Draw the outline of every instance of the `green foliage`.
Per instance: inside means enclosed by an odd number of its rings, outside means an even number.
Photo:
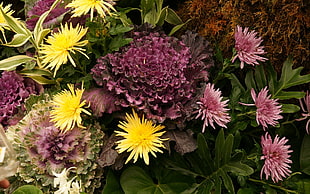
[[[122,194],[124,193],[122,189],[121,188],[118,177],[115,177],[117,176],[113,174],[112,170],[109,170],[107,176],[105,185],[103,189],[102,194]]]
[[[300,157],[300,165],[301,171],[309,175],[310,175],[310,137],[309,135],[305,135],[302,142]]]
[[[297,99],[303,98],[306,92],[298,91],[284,91],[286,89],[303,84],[310,83],[310,74],[304,75],[300,75],[301,71],[303,67],[292,69],[293,64],[293,60],[289,57],[283,64],[282,73],[280,78],[278,81],[277,74],[272,65],[268,63],[265,67],[262,65],[258,65],[255,67],[255,71],[249,70],[246,74],[245,78],[245,82],[246,90],[238,79],[236,75],[232,73],[230,74],[226,74],[226,77],[230,79],[232,87],[232,92],[230,98],[231,103],[229,104],[233,108],[238,107],[238,102],[251,102],[252,100],[250,97],[250,91],[253,87],[257,93],[262,89],[267,86],[271,94],[271,98],[276,99],[282,100]],[[294,113],[300,110],[299,106],[292,104],[287,104],[284,102],[282,102],[282,108],[283,113]]]
[[[24,185],[15,190],[12,194],[43,194],[43,192],[39,189],[33,185]]]
[[[87,34],[87,38],[89,41],[89,47],[88,52],[94,54],[96,58],[98,58],[114,51],[118,51],[120,47],[124,46],[128,44],[132,41],[132,40],[133,39],[124,37],[124,34],[129,31],[133,29],[134,28],[127,25],[124,25],[124,24],[120,18],[108,17],[106,17],[106,23],[103,24],[101,21],[87,22],[87,26],[89,27],[89,31]],[[122,20],[125,20],[131,24],[131,21],[127,20],[129,18],[125,19]],[[126,15],[124,14],[119,14],[121,15]]]
[[[162,8],[163,4],[163,0],[141,0],[140,7],[141,16],[142,20],[142,23],[148,23],[154,26],[162,26],[166,20],[169,24],[175,25],[171,31],[170,31],[169,35],[171,35],[174,33],[186,24],[189,20],[184,23],[183,22],[181,18],[176,14],[176,12],[167,6],[167,7]]]
[[[138,194],[151,193],[162,194],[185,193],[190,193],[190,190],[188,190],[193,182],[193,179],[187,176],[179,174],[177,172],[169,170],[162,168],[152,169],[153,172],[156,172],[156,182],[154,182],[154,179],[146,172],[141,168],[137,166],[131,166],[126,169],[122,174],[120,178],[120,183],[123,189],[126,194]]]
[[[214,150],[211,150],[208,145],[205,138],[202,134],[198,134],[198,149],[196,153],[185,157],[189,164],[182,164],[170,161],[168,161],[169,166],[173,169],[182,173],[190,175],[196,178],[196,180],[200,180],[195,187],[195,193],[210,193],[214,191],[216,193],[221,193],[224,187],[230,193],[235,193],[235,189],[232,178],[235,176],[247,176],[251,175],[254,171],[251,167],[244,163],[243,162],[243,156],[242,152],[234,153],[234,136],[230,133],[225,139],[223,130],[221,130],[218,135],[215,141]]]

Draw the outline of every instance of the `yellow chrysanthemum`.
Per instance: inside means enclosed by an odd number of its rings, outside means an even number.
[[[115,8],[113,6],[114,3],[113,0],[108,1],[100,0],[73,0],[73,1],[66,6],[66,7],[70,7],[73,8],[73,17],[78,17],[84,15],[86,15],[90,10],[90,14],[91,20],[93,19],[94,11],[95,9],[101,17],[104,18],[106,15],[107,14],[111,15],[111,10],[115,11],[116,12]]]
[[[55,95],[52,102],[53,106],[53,110],[51,110],[51,119],[54,123],[55,121],[55,126],[60,128],[63,132],[65,132],[74,128],[76,123],[77,127],[84,128],[81,123],[82,122],[81,113],[83,112],[89,115],[90,115],[90,112],[89,112],[83,108],[82,107],[86,104],[85,100],[81,102],[82,95],[84,91],[84,89],[75,89],[74,91],[74,87],[73,84],[68,84],[69,91],[65,90]]]
[[[10,9],[12,5],[10,4],[9,4],[4,7],[3,6],[3,2],[0,3],[0,8],[2,9],[5,14],[11,16],[14,12],[15,11],[11,10]],[[0,11],[0,31],[2,31],[3,33],[4,29],[8,29],[6,20],[5,19],[3,16],[3,15]]]
[[[74,55],[76,50],[88,58],[88,56],[84,53],[85,49],[80,48],[84,46],[89,42],[86,40],[80,41],[87,32],[87,28],[83,28],[78,25],[74,28],[73,28],[71,23],[69,28],[67,22],[64,27],[61,25],[59,32],[56,32],[49,36],[46,42],[49,43],[41,45],[40,53],[43,54],[42,59],[42,64],[46,67],[51,69],[55,69],[54,76],[62,64],[67,64],[68,58],[74,67],[75,63],[70,54],[73,53]]]
[[[154,125],[151,121],[144,118],[144,115],[141,120],[133,109],[133,115],[126,114],[126,118],[127,122],[126,121],[120,122],[121,123],[117,126],[125,131],[115,131],[117,134],[117,136],[121,136],[125,139],[120,140],[116,142],[118,144],[116,148],[120,154],[121,153],[127,150],[127,152],[131,152],[126,162],[126,163],[133,158],[135,163],[139,157],[144,159],[144,161],[148,166],[149,162],[149,158],[148,154],[151,153],[156,158],[155,152],[163,152],[158,148],[165,148],[162,142],[168,139],[162,139],[158,137],[162,136],[166,131],[158,132],[165,127],[161,125]]]

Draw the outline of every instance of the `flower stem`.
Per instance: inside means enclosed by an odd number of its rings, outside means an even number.
[[[299,192],[291,190],[290,190],[278,185],[271,184],[264,181],[251,178],[249,178],[250,181],[258,183],[264,184],[277,189],[284,191],[287,193],[296,193],[296,194]]]

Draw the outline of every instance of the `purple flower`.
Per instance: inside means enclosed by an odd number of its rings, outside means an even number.
[[[162,123],[166,119],[176,119],[182,117],[185,104],[189,102],[197,92],[197,86],[199,81],[206,81],[208,78],[207,68],[213,65],[207,45],[206,41],[202,39],[197,39],[196,35],[190,34],[183,36],[183,42],[176,38],[167,36],[157,32],[145,32],[133,32],[133,40],[130,45],[124,47],[118,52],[99,58],[96,65],[92,70],[92,74],[94,79],[98,85],[102,86],[114,94],[119,96],[119,99],[115,99],[115,104],[125,107],[132,106],[146,113],[147,118],[155,119]],[[191,49],[189,46],[196,46],[196,49]],[[186,39],[193,37],[192,42]],[[184,42],[189,44],[187,46]]]
[[[288,158],[290,157],[289,153],[293,152],[290,149],[289,151],[290,145],[284,145],[286,144],[288,140],[284,137],[280,139],[277,134],[273,142],[271,137],[267,132],[264,136],[261,137],[261,143],[263,155],[260,160],[265,160],[263,166],[261,170],[261,180],[264,173],[265,177],[268,181],[269,176],[271,177],[272,181],[276,183],[277,182],[283,178],[287,176],[291,173],[290,166],[289,164],[293,162]]]
[[[241,62],[240,66],[241,70],[244,66],[244,63],[254,66],[259,65],[258,61],[262,61],[263,62],[269,59],[260,56],[258,55],[265,54],[264,47],[259,45],[264,41],[260,38],[262,37],[256,38],[257,32],[254,31],[248,32],[249,29],[246,27],[242,32],[242,27],[238,26],[237,27],[235,34],[235,48],[237,52],[237,54],[232,60],[233,63],[238,57]]]
[[[297,119],[295,120],[299,121],[304,120],[308,118],[309,118],[307,122],[306,127],[307,134],[310,134],[310,128],[309,130],[310,122],[310,95],[308,90],[306,93],[306,96],[302,99],[304,100],[300,99],[299,98],[300,104],[300,106],[302,110],[305,113],[302,113],[303,118]],[[305,103],[305,107],[304,105]]]
[[[43,91],[43,87],[32,80],[28,78],[24,78],[20,75],[13,71],[3,71],[0,80],[0,123],[5,126],[10,124],[12,125],[18,122],[20,118],[14,118],[15,115],[20,117],[25,109],[24,105],[24,101],[32,94],[38,94]]]
[[[251,92],[251,94],[252,98],[255,103],[255,104],[249,104],[239,103],[241,104],[249,106],[253,106],[255,105],[257,107],[256,114],[256,119],[257,123],[262,125],[265,132],[266,128],[268,128],[267,124],[274,126],[278,123],[277,119],[282,119],[283,117],[279,114],[282,112],[281,107],[282,107],[277,101],[277,99],[270,99],[271,95],[267,96],[268,92],[267,87],[265,87],[259,92],[257,96],[256,95],[255,91],[252,87]]]
[[[208,83],[205,89],[203,97],[199,99],[201,100],[200,101],[196,103],[198,104],[200,109],[196,118],[203,117],[200,119],[204,120],[203,128],[202,130],[202,134],[205,130],[205,127],[209,125],[210,124],[215,130],[215,127],[213,123],[216,122],[219,126],[224,127],[226,128],[226,124],[230,121],[230,117],[228,113],[226,112],[230,109],[225,108],[227,105],[228,100],[222,101],[221,91],[219,91],[219,89],[215,90],[214,88],[214,84],[212,84]]]
[[[40,0],[36,2],[34,6],[27,14],[27,18],[26,22],[27,26],[30,30],[33,30],[40,16],[45,12],[49,10],[51,6],[55,1],[56,0]],[[51,11],[45,20],[43,24],[45,26],[51,26],[55,24],[59,24],[61,20],[58,18],[60,17],[69,10],[68,8],[66,9],[58,5],[56,8]]]

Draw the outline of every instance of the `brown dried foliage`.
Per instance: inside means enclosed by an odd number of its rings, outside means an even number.
[[[177,12],[184,21],[191,19],[186,29],[194,30],[204,36],[210,41],[219,45],[220,49],[224,52],[224,56],[231,57],[231,51],[234,45],[234,32],[236,25],[247,27],[258,32],[259,36],[263,37],[265,50],[269,59],[279,72],[285,59],[291,54],[294,58],[294,67],[301,66],[305,67],[304,72],[310,74],[310,1],[306,0],[190,0],[179,5]]]

